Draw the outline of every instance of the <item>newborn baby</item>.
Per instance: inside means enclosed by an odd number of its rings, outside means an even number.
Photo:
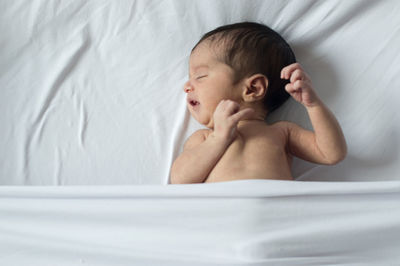
[[[257,23],[245,22],[223,26],[205,34],[192,50],[189,62],[189,79],[184,86],[184,90],[187,95],[187,106],[192,116],[209,129],[200,129],[190,136],[184,145],[183,151],[175,160],[171,169],[171,184],[231,181],[242,179],[268,179],[293,180],[291,169],[292,155],[314,163],[333,165],[344,159],[347,151],[346,142],[339,124],[333,115],[314,91],[310,78],[296,61],[294,53],[284,39],[277,33],[268,27]],[[265,121],[266,116],[284,103],[291,96],[306,108],[314,131],[307,130],[287,120],[268,125]]]

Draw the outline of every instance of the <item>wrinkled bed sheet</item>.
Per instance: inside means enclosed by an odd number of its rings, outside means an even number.
[[[336,1],[255,1],[186,1],[180,0],[154,1],[111,1],[101,0],[29,1],[0,1],[0,185],[85,185],[168,184],[170,165],[180,152],[185,139],[201,126],[191,118],[185,107],[185,94],[182,87],[187,78],[188,59],[191,49],[202,34],[220,25],[242,21],[256,21],[264,23],[281,33],[293,47],[299,61],[312,78],[314,86],[320,96],[336,115],[342,126],[348,142],[349,154],[345,161],[333,167],[319,166],[298,160],[294,160],[293,173],[298,180],[333,181],[372,181],[399,180],[400,161],[399,152],[400,124],[398,112],[400,93],[400,55],[398,51],[400,44],[400,1]],[[269,118],[269,122],[285,119],[296,122],[307,128],[311,127],[304,109],[293,101],[289,101]]]
[[[39,187],[35,189],[28,187],[0,187],[0,265],[14,266],[93,265],[172,265],[257,265],[261,266],[360,265],[397,265],[400,260],[400,181],[374,182],[299,182],[264,180],[243,180],[221,183],[159,186],[155,185],[127,186]]]

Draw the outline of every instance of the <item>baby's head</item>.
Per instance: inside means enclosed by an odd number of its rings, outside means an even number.
[[[252,107],[256,106],[265,111],[265,114],[270,113],[279,107],[289,98],[289,94],[285,91],[285,85],[289,82],[280,78],[281,69],[297,61],[292,50],[285,40],[277,33],[265,25],[249,22],[244,22],[219,27],[205,34],[193,48],[190,56],[189,69],[190,77],[183,90],[188,93],[188,107],[193,116],[201,123],[212,128],[212,114],[221,99],[231,99],[237,101],[244,107]]]

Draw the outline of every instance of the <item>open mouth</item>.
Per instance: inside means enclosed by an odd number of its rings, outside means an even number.
[[[189,101],[190,105],[195,106],[199,105],[199,102],[194,100],[191,100]]]

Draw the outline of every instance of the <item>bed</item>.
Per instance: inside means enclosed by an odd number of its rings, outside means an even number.
[[[400,3],[396,1],[237,1],[185,1],[181,0],[149,1],[26,1],[19,0],[0,2],[0,265],[288,265],[399,265],[400,259],[400,119],[397,111],[400,95],[400,53]],[[323,166],[295,159],[292,168],[296,181],[262,180],[244,180],[205,184],[170,185],[170,166],[181,151],[186,138],[201,127],[186,110],[183,86],[187,78],[189,51],[204,33],[221,25],[242,21],[261,22],[278,31],[291,45],[299,61],[311,77],[318,94],[335,114],[343,129],[348,145],[348,157],[336,166]],[[292,99],[268,117],[268,122],[288,120],[312,129],[305,110]]]

